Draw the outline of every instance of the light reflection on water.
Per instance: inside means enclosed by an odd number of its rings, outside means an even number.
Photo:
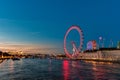
[[[108,63],[87,61],[80,61],[64,60],[46,59],[20,59],[22,60],[18,61],[7,60],[0,64],[0,80],[110,80],[108,79],[115,80],[119,80],[120,78],[120,67],[119,69],[120,64]]]

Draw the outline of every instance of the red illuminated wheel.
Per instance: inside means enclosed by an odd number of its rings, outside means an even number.
[[[72,54],[68,51],[66,47],[67,47],[66,44],[66,40],[69,33],[73,30],[79,31],[78,32],[80,37],[79,38],[80,42],[79,40],[79,45],[77,49],[74,43],[74,41],[72,41],[73,47],[75,47],[77,51],[76,55],[77,54],[80,52],[81,52],[83,45],[83,33],[80,27],[78,26],[71,26],[67,31],[64,37],[64,51],[67,57],[72,58],[74,57],[73,54]]]

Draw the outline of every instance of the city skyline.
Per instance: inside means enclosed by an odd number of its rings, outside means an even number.
[[[85,40],[84,42],[84,46],[86,46],[86,43],[90,40],[95,40],[99,43],[99,37],[102,36],[105,40],[105,46],[108,46],[111,39],[114,43],[113,46],[117,46],[117,41],[119,41],[120,40],[119,35],[119,29],[120,23],[119,21],[120,17],[119,13],[120,15],[119,7],[120,7],[119,3],[120,1],[116,0],[117,1],[111,0],[90,0],[92,1],[86,0],[83,1],[79,0],[74,0],[76,1],[70,0],[59,0],[61,1],[55,0],[50,1],[48,0],[24,0],[17,0],[19,1],[13,0],[1,0],[0,3],[0,48],[16,48],[16,49],[25,47],[38,48],[49,48],[53,49],[54,48],[58,48],[62,49],[63,48],[63,44],[64,36],[68,28],[73,25],[77,25],[81,27],[83,31]]]

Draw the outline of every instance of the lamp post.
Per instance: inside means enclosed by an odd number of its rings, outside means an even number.
[[[101,44],[102,45],[101,43],[102,39],[102,38],[100,35],[99,40],[99,49]]]

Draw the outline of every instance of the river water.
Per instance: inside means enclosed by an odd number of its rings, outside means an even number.
[[[65,60],[47,59],[21,59],[20,61],[6,60],[0,64],[0,80],[120,80],[120,64],[115,63],[111,63],[95,62],[89,61],[91,62],[81,61]]]

